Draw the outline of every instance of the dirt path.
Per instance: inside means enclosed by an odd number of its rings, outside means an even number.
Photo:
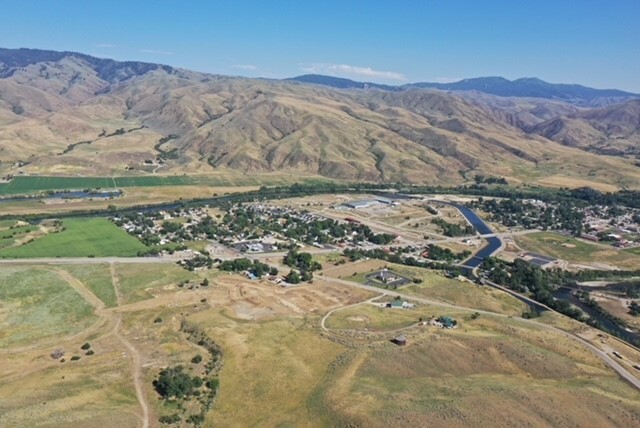
[[[56,269],[55,272],[64,280],[79,294],[95,308],[96,315],[103,317],[110,317],[111,315],[105,311],[105,303],[101,300],[79,280],[66,271],[61,269]]]
[[[137,397],[142,410],[142,414],[141,419],[143,428],[149,428],[149,407],[144,393],[143,382],[141,356],[137,349],[133,346],[131,342],[122,335],[119,330],[121,323],[121,314],[117,312],[107,309],[103,301],[101,300],[78,279],[63,269],[52,269],[89,303],[94,307],[95,314],[100,318],[99,325],[113,323],[110,334],[117,338],[128,351],[132,358],[132,376]],[[118,305],[121,303],[121,294],[118,285],[118,280],[115,271],[114,263],[110,263],[110,269],[112,281]],[[86,335],[88,330],[84,330],[75,336]]]
[[[381,294],[364,301],[355,303],[350,305],[335,308],[326,313],[321,320],[320,325],[323,330],[327,332],[331,332],[326,326],[326,321],[331,315],[337,311],[346,309],[360,305],[364,304],[371,303],[375,300],[383,296],[385,294]]]
[[[137,398],[142,410],[142,428],[149,428],[149,408],[144,391],[142,371],[142,358],[138,350],[118,331],[121,324],[121,313],[110,312],[116,320],[112,333],[129,351],[132,357],[133,363],[132,376]],[[121,293],[119,287],[119,282],[115,271],[115,267],[114,263],[110,263],[110,272],[118,306],[121,304]]]

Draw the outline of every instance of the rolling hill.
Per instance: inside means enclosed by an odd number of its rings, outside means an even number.
[[[104,60],[77,53],[0,49],[0,175],[18,174],[69,175],[220,174],[291,174],[291,178],[320,175],[334,179],[451,184],[467,182],[476,174],[503,176],[515,183],[640,187],[640,170],[631,159],[592,153],[587,146],[558,141],[554,133],[545,131],[545,123],[574,116],[603,133],[595,124],[613,115],[589,116],[590,111],[563,102],[449,93],[434,89],[406,88],[400,91],[371,88],[364,90],[344,90],[292,81],[237,78],[206,74],[153,64]]]

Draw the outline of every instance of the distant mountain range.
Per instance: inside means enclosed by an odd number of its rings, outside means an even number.
[[[511,81],[502,77],[485,77],[466,79],[457,82],[447,83],[439,83],[421,82],[395,86],[385,85],[368,82],[359,82],[348,79],[322,75],[309,74],[291,78],[286,80],[329,86],[340,89],[363,89],[372,88],[390,91],[401,91],[419,88],[426,88],[450,91],[474,91],[504,97],[518,97],[539,98],[564,101],[577,104],[590,105],[606,105],[640,97],[640,95],[615,89],[596,89],[574,84],[557,84],[549,83],[537,78],[523,78]]]
[[[10,174],[100,175],[193,174],[245,175],[252,174],[287,174],[292,177],[319,176],[349,180],[451,184],[472,182],[475,175],[504,177],[511,183],[575,186],[585,185],[640,188],[640,100],[623,91],[603,91],[571,85],[551,85],[537,80],[473,79],[433,88],[424,83],[397,87],[364,83],[325,76],[305,76],[291,80],[254,79],[214,75],[149,63],[96,58],[84,54],[26,49],[0,49],[0,177]],[[497,96],[487,91],[525,96]],[[376,90],[336,90],[368,87]]]
[[[121,62],[110,59],[98,58],[79,53],[63,51],[54,51],[22,48],[18,49],[12,49],[0,48],[0,78],[6,78],[11,76],[18,70],[34,64],[46,62],[57,62],[67,57],[72,56],[83,60],[92,65],[99,78],[110,83],[115,83],[137,75],[141,75],[154,70],[162,70],[170,74],[175,72],[174,68],[169,66],[142,62],[130,61]]]

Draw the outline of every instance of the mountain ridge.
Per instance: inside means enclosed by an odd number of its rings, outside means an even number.
[[[560,84],[550,83],[534,77],[528,77],[511,80],[497,76],[471,78],[449,83],[418,82],[395,86],[378,84],[369,82],[362,82],[330,76],[318,75],[300,75],[286,80],[317,84],[334,87],[340,89],[363,89],[372,88],[391,91],[399,91],[420,88],[425,88],[449,91],[475,91],[503,97],[540,98],[573,102],[577,104],[591,105],[599,100],[613,99],[606,104],[623,101],[632,98],[640,98],[640,94],[637,94],[616,89],[597,89],[577,84]]]
[[[71,53],[45,58],[33,58],[13,63],[14,72],[0,80],[0,177],[13,174],[58,175],[187,174],[258,174],[283,173],[298,177],[306,175],[348,180],[453,184],[467,183],[476,175],[501,176],[514,183],[605,185],[640,188],[640,169],[634,165],[634,154],[623,148],[616,156],[602,156],[588,146],[568,144],[526,129],[553,119],[588,111],[559,101],[527,100],[418,88],[390,91],[376,89],[351,91],[290,81],[219,76],[150,64],[109,63]],[[598,117],[572,120],[608,121],[619,116],[634,118],[622,110]]]

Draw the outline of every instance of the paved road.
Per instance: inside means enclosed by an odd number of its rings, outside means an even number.
[[[621,377],[637,389],[640,390],[640,380],[632,374],[622,365],[615,360],[605,352],[596,347],[586,340],[572,333],[564,331],[553,326],[528,319],[523,319],[519,318],[516,320],[527,324],[534,325],[539,328],[556,333],[582,344],[611,368]],[[399,296],[404,299],[424,304],[432,305],[452,309],[472,311],[487,315],[503,318],[514,318],[508,315],[466,307],[454,305],[420,297],[405,294],[396,290],[387,290],[335,278],[325,277],[323,275],[322,279],[329,282],[333,282],[378,293],[382,295]],[[327,315],[322,320],[322,328],[326,320]]]

